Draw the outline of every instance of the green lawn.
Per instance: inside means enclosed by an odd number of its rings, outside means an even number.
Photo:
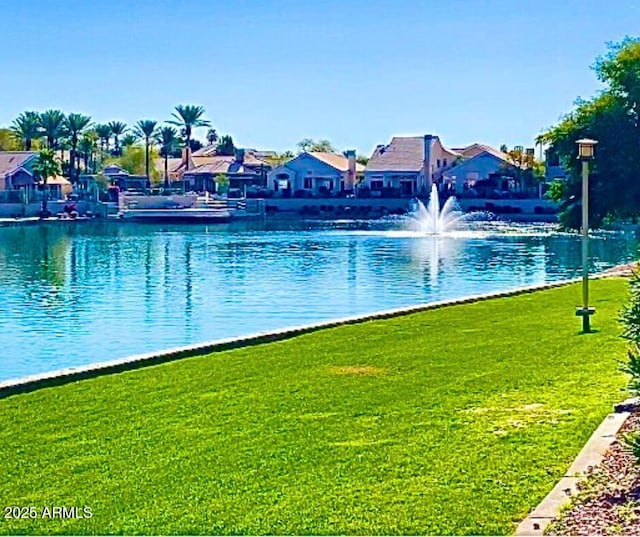
[[[624,398],[625,377],[616,370],[625,350],[616,316],[626,297],[626,282],[620,278],[592,282],[597,334],[579,335],[580,321],[572,312],[581,299],[579,285],[320,331],[281,342],[224,352],[0,399],[0,506],[91,506],[93,518],[73,520],[0,520],[0,533],[207,534],[507,534],[547,494],[613,404]]]

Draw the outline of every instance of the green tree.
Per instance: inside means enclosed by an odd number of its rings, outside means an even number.
[[[335,153],[336,151],[335,147],[331,143],[328,139],[322,139],[313,143],[311,147],[310,151],[318,152],[322,152]]]
[[[161,128],[157,134],[157,141],[160,146],[160,154],[164,159],[164,183],[165,187],[169,187],[168,159],[178,142],[177,133],[175,128],[166,126]]]
[[[323,139],[316,141],[310,138],[304,138],[296,144],[300,152],[322,152],[335,153],[336,150],[329,140]]]
[[[286,151],[282,153],[277,153],[273,156],[267,157],[267,162],[274,168],[283,164],[287,162],[295,157],[294,153],[291,151]]]
[[[123,136],[123,137],[120,141],[120,154],[122,154],[122,151],[128,147],[135,145],[138,140],[138,139],[134,134],[128,133]]]
[[[235,153],[235,147],[231,135],[223,135],[219,140],[216,149],[216,154],[221,155],[233,156]]]
[[[38,113],[33,111],[27,111],[20,114],[12,123],[11,129],[16,139],[21,141],[25,151],[30,151],[32,148],[33,141],[41,136],[40,117]]]
[[[146,162],[145,167],[146,172],[145,174],[149,179],[149,150],[154,138],[156,131],[157,122],[152,120],[139,120],[136,125],[134,131],[138,138],[144,141],[145,145]]]
[[[183,129],[185,140],[185,146],[187,150],[186,167],[188,170],[190,158],[192,132],[194,128],[201,127],[209,127],[211,122],[202,118],[206,110],[202,106],[188,105],[179,105],[175,107],[175,112],[171,114],[175,118],[167,122],[170,124],[175,125]]]
[[[216,144],[218,140],[218,137],[216,129],[212,128],[210,128],[207,133],[207,137],[206,137],[209,144],[210,145]]]
[[[146,157],[146,153],[145,148],[137,145],[131,145],[133,146],[124,147],[120,157],[113,159],[112,163],[117,163],[124,169],[135,175],[145,175]],[[159,178],[159,174],[155,167],[150,170],[149,181],[157,182]],[[150,158],[155,159],[159,157],[157,152],[152,146],[150,149]]]
[[[296,145],[300,152],[306,152],[310,151],[312,146],[313,146],[314,142],[311,138],[302,138]]]
[[[368,164],[369,158],[364,155],[358,154],[356,157],[356,162],[364,166],[365,166]]]
[[[118,121],[110,121],[108,125],[114,138],[114,150],[113,154],[116,156],[120,156],[122,153],[120,143],[120,136],[124,135],[127,130],[127,126],[125,123]]]
[[[215,176],[216,189],[216,193],[223,195],[228,192],[229,186],[229,179],[227,175],[223,173]]]
[[[544,167],[541,162],[536,161],[533,149],[525,149],[521,146],[514,146],[510,151],[504,143],[500,149],[507,157],[507,163],[502,166],[502,172],[506,175],[513,177],[517,185],[522,189],[526,189],[537,185],[540,181],[544,179]]]
[[[594,69],[599,79],[606,87],[596,96],[587,100],[580,99],[576,101],[575,108],[555,126],[540,136],[539,140],[548,144],[560,157],[562,164],[568,172],[566,188],[557,192],[562,209],[561,220],[566,227],[578,228],[580,224],[581,202],[581,164],[577,157],[577,140],[585,137],[597,140],[595,158],[590,165],[589,190],[590,194],[589,213],[590,223],[597,227],[606,218],[624,218],[637,217],[640,209],[640,160],[637,155],[640,144],[640,39],[626,39],[619,44],[609,44],[609,52],[597,59]]]
[[[100,149],[103,156],[106,150],[107,152],[109,147],[109,142],[112,134],[111,127],[107,124],[97,124],[94,129],[98,136],[100,144]]]
[[[42,132],[46,138],[48,148],[56,150],[58,147],[60,139],[66,135],[65,124],[65,114],[59,110],[50,109],[43,112],[40,116],[40,123]]]
[[[43,182],[44,188],[42,200],[42,206],[41,217],[46,217],[48,214],[47,206],[48,196],[48,179],[56,176],[61,173],[61,168],[59,163],[55,156],[54,150],[50,148],[46,148],[39,151],[32,168],[37,178]]]
[[[0,151],[17,151],[23,148],[22,144],[18,139],[17,141],[11,129],[6,128],[0,128]]]
[[[91,121],[91,117],[76,113],[72,113],[67,116],[65,120],[65,127],[68,133],[70,145],[69,176],[72,183],[77,182],[77,173],[78,147],[79,140],[82,134],[89,126]]]

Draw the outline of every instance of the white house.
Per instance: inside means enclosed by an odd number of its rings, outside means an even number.
[[[428,134],[423,136],[401,137],[394,137],[389,144],[377,146],[366,166],[364,184],[375,195],[381,195],[386,191],[392,194],[405,196],[426,194],[434,182],[441,189],[451,190],[458,194],[473,187],[477,181],[488,179],[491,174],[498,173],[510,165],[507,155],[496,149],[482,144],[475,144],[462,148],[446,148],[441,142],[438,136]]]
[[[346,156],[334,153],[318,152],[304,152],[284,164],[277,167],[267,174],[268,186],[277,192],[287,192],[295,196],[307,194],[317,196],[333,194],[343,191],[353,191],[354,187],[364,176],[364,166],[356,162],[355,150],[346,151]]]

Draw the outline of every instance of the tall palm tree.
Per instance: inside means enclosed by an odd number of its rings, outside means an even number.
[[[65,126],[68,132],[70,143],[69,176],[73,184],[77,179],[77,169],[76,164],[78,144],[80,137],[85,129],[90,125],[91,117],[80,114],[72,113],[67,116]]]
[[[43,112],[40,116],[40,125],[47,142],[47,147],[54,150],[58,148],[58,142],[65,134],[65,114],[59,110],[50,109]]]
[[[118,121],[111,121],[108,125],[110,126],[111,132],[114,137],[114,153],[117,157],[121,155],[121,151],[119,139],[119,136],[121,136],[127,131],[127,127],[125,123]]]
[[[90,165],[93,165],[94,161],[94,153],[97,146],[98,135],[95,130],[90,130],[83,133],[83,135],[79,142],[79,151],[84,162],[85,173],[90,173]]]
[[[207,133],[207,140],[209,144],[210,145],[211,145],[215,144],[218,140],[218,135],[216,129],[212,128],[210,128]]]
[[[168,158],[177,143],[177,130],[172,127],[162,127],[157,134],[157,140],[160,145],[160,153],[163,158],[164,156],[164,183],[165,187],[169,187],[168,162]]]
[[[186,159],[186,169],[188,169],[190,157],[192,128],[205,127],[210,126],[210,121],[201,119],[205,112],[205,110],[202,106],[188,105],[179,105],[175,107],[175,112],[171,115],[176,119],[167,122],[182,128],[184,133],[186,150],[187,150]]]
[[[149,179],[149,150],[156,130],[157,122],[152,120],[139,120],[136,125],[134,131],[137,137],[145,141],[145,170],[147,179]]]
[[[61,173],[61,169],[60,164],[56,158],[54,150],[50,148],[41,149],[32,167],[32,168],[37,178],[43,181],[44,187],[42,202],[42,206],[41,217],[46,217],[48,213],[47,209],[48,189],[48,179],[51,177],[55,177]]]
[[[40,117],[38,113],[33,111],[27,111],[20,114],[12,123],[11,130],[16,139],[20,140],[23,144],[24,150],[29,151],[31,150],[33,140],[38,138],[41,136],[40,123]]]
[[[109,142],[110,138],[112,134],[111,127],[107,124],[97,124],[94,128],[100,142],[100,146],[101,154],[108,150]]]

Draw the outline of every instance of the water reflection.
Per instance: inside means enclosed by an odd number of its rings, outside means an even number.
[[[509,227],[507,235],[502,223],[478,232],[463,232],[441,237],[427,237],[397,229],[395,224],[368,223],[341,227],[317,224],[300,229],[244,228],[229,226],[156,226],[100,222],[83,225],[75,223],[0,229],[0,278],[3,352],[0,356],[0,379],[202,341],[401,306],[480,293],[577,275],[580,264],[580,241],[577,235],[554,234],[546,227],[535,230]],[[605,234],[592,240],[592,269],[597,270],[635,258],[636,241],[631,235]]]

